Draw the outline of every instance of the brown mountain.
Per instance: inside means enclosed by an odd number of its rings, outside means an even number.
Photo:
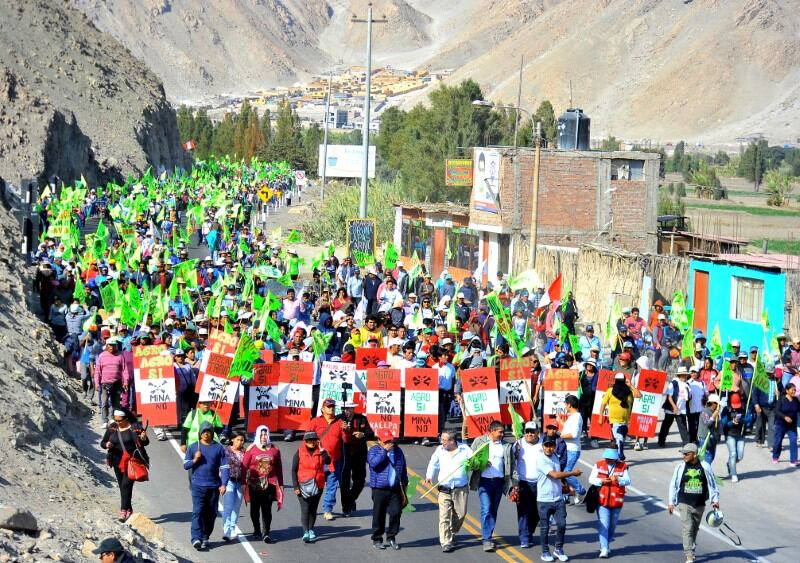
[[[800,113],[800,2],[791,0],[375,0],[374,17],[386,16],[390,23],[374,25],[374,63],[410,68],[455,69],[451,82],[473,77],[494,100],[514,100],[520,56],[524,56],[523,106],[532,109],[543,99],[551,99],[558,112],[569,105],[571,80],[573,103],[591,115],[593,136],[612,134],[630,139],[720,141],[761,132],[775,142],[796,141]],[[302,80],[336,62],[363,65],[365,25],[350,23],[351,15],[366,16],[366,0],[103,0],[71,0],[102,29],[114,34],[162,78],[172,100],[197,100],[209,94],[245,91]],[[425,99],[424,91],[405,103]]]

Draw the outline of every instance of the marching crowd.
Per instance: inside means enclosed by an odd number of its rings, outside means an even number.
[[[207,549],[222,498],[222,540],[234,540],[242,502],[247,502],[254,536],[271,543],[272,509],[284,506],[284,480],[299,501],[304,542],[313,544],[319,504],[324,520],[333,520],[337,490],[345,517],[353,513],[364,486],[370,485],[373,510],[371,541],[376,549],[401,549],[397,537],[410,483],[400,436],[383,428],[374,432],[354,401],[324,398],[318,406],[320,361],[353,363],[359,347],[387,348],[387,360],[378,367],[429,367],[438,371],[439,432],[422,440],[426,446],[436,443],[422,486],[438,496],[441,551],[451,553],[466,513],[469,490],[478,492],[483,550],[494,551],[493,532],[501,499],[506,495],[516,503],[520,547],[533,547],[537,524],[543,561],[565,560],[566,503],[570,501],[596,511],[600,557],[608,557],[630,476],[625,448],[648,449],[648,438],[628,434],[640,371],[653,368],[668,372],[658,446],[665,447],[673,423],[679,429],[682,459],[669,482],[668,509],[680,508],[686,561],[693,561],[697,530],[707,503],[719,509],[719,491],[711,466],[721,444],[727,446],[727,472],[733,483],[748,440],[769,451],[777,464],[787,441],[791,465],[797,465],[798,387],[800,383],[800,335],[775,334],[769,349],[731,339],[723,349],[717,330],[710,339],[687,325],[681,304],[657,301],[645,317],[635,306],[611,313],[602,343],[591,324],[581,326],[578,306],[570,292],[553,299],[542,283],[521,288],[498,271],[485,286],[470,276],[456,282],[446,270],[434,280],[423,263],[406,264],[388,251],[382,261],[338,257],[331,247],[307,265],[296,253],[299,233],[293,231],[285,243],[283,236],[250,227],[259,192],[289,190],[288,170],[276,162],[243,164],[212,160],[189,174],[146,178],[97,191],[80,184],[40,201],[45,236],[35,254],[36,286],[44,315],[65,348],[65,369],[81,381],[86,400],[98,409],[104,432],[101,442],[120,487],[120,521],[130,517],[133,483],[148,478],[147,429],[138,419],[132,351],[139,345],[163,344],[173,357],[178,416],[171,428],[179,428],[193,506],[190,540],[196,549]],[[315,363],[313,416],[298,437],[294,430],[260,426],[253,435],[242,432],[238,412],[223,423],[212,401],[199,401],[195,386],[210,332],[217,330],[251,337],[257,350],[270,349],[276,362],[307,360]],[[508,441],[506,424],[493,420],[486,434],[468,437],[445,424],[462,406],[461,370],[496,367],[506,358],[532,357],[528,386],[533,413]],[[564,399],[565,416],[553,417],[544,409],[544,382],[551,367],[577,371],[581,389]],[[600,424],[610,424],[612,439],[583,485],[577,465],[582,446],[601,447],[589,434],[596,393],[602,393]],[[280,430],[285,441],[301,438],[287,474],[273,435]],[[96,232],[81,239],[80,228],[94,215],[101,218]],[[613,371],[613,383],[605,392],[596,389],[601,370]],[[189,259],[189,245],[208,247],[205,259]],[[153,428],[156,439],[167,439],[170,426]]]

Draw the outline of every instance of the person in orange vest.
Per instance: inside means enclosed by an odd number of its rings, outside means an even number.
[[[599,460],[593,468],[589,478],[589,483],[599,488],[598,495],[597,517],[600,546],[599,558],[607,558],[611,555],[609,546],[614,536],[617,521],[623,505],[626,488],[631,482],[627,465],[620,458],[619,452],[614,448],[606,448],[603,453],[603,459]]]

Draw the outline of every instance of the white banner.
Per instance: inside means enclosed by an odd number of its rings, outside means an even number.
[[[324,361],[321,365],[321,371],[319,399],[317,416],[321,414],[322,401],[327,398],[333,398],[336,402],[336,414],[341,413],[341,405],[343,394],[346,390],[348,401],[354,400],[354,393],[357,388],[356,379],[357,381],[356,364],[352,363],[347,363]]]
[[[327,161],[323,157],[324,145],[319,145],[318,164],[318,174],[321,178],[323,174],[323,164],[327,162],[325,173],[328,178],[335,177],[361,178],[363,170],[363,155],[364,153],[362,145],[327,145]],[[375,178],[375,145],[370,145],[368,151],[368,178]]]
[[[140,394],[139,399],[141,404],[167,403],[176,402],[176,396],[175,377],[170,378],[154,379],[145,379],[139,380],[136,384],[136,391]]]

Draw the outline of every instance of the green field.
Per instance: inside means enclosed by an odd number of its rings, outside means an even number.
[[[776,208],[747,206],[725,205],[712,204],[689,202],[684,202],[686,208],[705,209],[720,211],[737,212],[742,212],[754,215],[769,216],[779,216],[800,217],[800,210],[793,210]]]
[[[795,255],[800,255],[800,240],[784,240],[768,239],[768,251],[773,253]],[[759,252],[760,252],[763,246],[763,239],[755,239],[750,242],[750,246],[757,247]]]

